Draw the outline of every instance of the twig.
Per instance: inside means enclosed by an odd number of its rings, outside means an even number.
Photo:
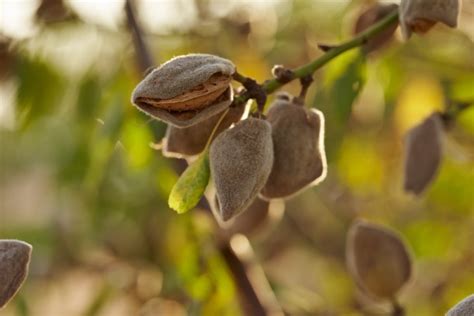
[[[391,316],[404,316],[405,314],[405,310],[400,304],[397,300],[394,299],[392,302],[392,311]]]
[[[295,100],[298,104],[303,105],[304,105],[305,100],[307,92],[310,86],[314,80],[313,79],[312,75],[307,75],[307,76],[300,78],[301,90],[299,95]]]
[[[141,72],[146,73],[150,68],[154,67],[155,63],[153,58],[143,38],[143,33],[136,19],[135,14],[134,8],[131,0],[126,0],[125,5],[125,9],[127,20],[128,26],[131,31],[137,56],[137,60]]]
[[[287,68],[282,65],[275,65],[272,69],[272,74],[275,78],[277,80],[281,83],[284,84],[289,82],[294,79],[294,74],[292,70]]]
[[[234,280],[238,293],[239,297],[242,302],[242,308],[245,315],[254,316],[264,316],[269,314],[261,301],[248,276],[245,265],[233,251],[230,246],[228,239],[220,246],[218,246],[219,251],[230,271]],[[134,44],[137,58],[137,64],[143,74],[155,64],[149,50],[143,38],[141,30],[135,16],[132,0],[126,0],[125,7],[128,24],[134,40]],[[247,81],[253,79],[242,77],[239,79],[245,80],[248,88],[253,84],[258,85],[261,91],[260,87],[255,81],[251,82]],[[207,203],[199,204],[209,209]],[[178,169],[183,169],[179,166],[174,166]],[[261,277],[265,277],[263,274]]]
[[[337,46],[325,44],[320,43],[316,46],[318,46],[318,48],[324,52],[328,52],[330,50],[335,48]]]
[[[255,316],[267,315],[268,314],[261,301],[257,295],[247,275],[246,268],[244,264],[231,248],[229,243],[225,243],[224,246],[219,249],[222,256],[227,264],[232,275],[237,288],[239,289],[238,293],[242,310],[244,315]]]
[[[262,114],[264,106],[265,105],[267,96],[262,86],[253,79],[242,75],[237,72],[233,73],[233,80],[240,82],[246,90],[244,90],[247,98],[251,98],[256,100],[257,105],[259,114]],[[233,104],[236,105],[236,103]]]
[[[327,45],[323,46],[329,49],[325,54],[307,64],[293,70],[293,77],[285,83],[277,79],[268,80],[263,84],[263,88],[266,94],[271,94],[284,85],[292,80],[302,78],[312,74],[334,58],[347,51],[364,44],[371,38],[375,36],[390,26],[398,21],[398,10],[394,10],[391,14],[387,15],[386,17],[345,43],[329,48]],[[233,102],[240,103],[245,103],[249,98],[245,92],[235,98]]]
[[[474,99],[470,102],[458,102],[454,101],[447,99],[449,100],[446,100],[447,105],[448,105],[444,112],[441,113],[441,117],[443,121],[446,128],[448,128],[452,127],[452,123],[456,120],[460,113],[467,109],[471,106],[474,106]]]

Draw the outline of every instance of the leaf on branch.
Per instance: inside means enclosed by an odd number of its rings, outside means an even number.
[[[93,124],[97,122],[93,119],[97,116],[97,111],[100,107],[101,98],[102,94],[100,81],[97,75],[88,74],[80,82],[78,95],[76,108],[77,114],[78,119],[84,124]]]
[[[326,116],[326,125],[327,129],[326,136],[326,149],[329,159],[332,160],[339,147],[344,135],[346,125],[352,113],[352,107],[354,102],[364,87],[365,81],[365,57],[360,51],[353,53],[349,52],[333,60],[327,67],[325,74],[325,84],[316,96],[312,106],[322,110]]]
[[[207,150],[201,154],[197,160],[188,166],[172,189],[168,201],[169,206],[180,214],[184,213],[195,207],[198,203],[208,184],[210,175],[209,161],[208,154],[208,150]]]
[[[393,299],[398,292],[407,282],[410,279],[412,267],[411,259],[406,246],[397,233],[382,226],[373,224],[363,221],[357,221],[350,229],[347,236],[346,253],[346,261],[349,271],[352,275],[359,286],[367,293],[378,298],[387,299]]]
[[[336,116],[339,122],[346,123],[352,112],[352,106],[359,93],[361,92],[365,82],[365,59],[363,55],[358,53],[346,66],[341,74],[334,82],[330,91],[331,97],[335,106]]]
[[[19,56],[15,65],[18,84],[18,88],[16,94],[16,103],[21,125],[24,127],[36,119],[46,115],[51,115],[56,109],[60,105],[60,101],[64,94],[66,81],[62,75],[48,63],[41,59],[37,58],[30,58],[23,56]]]
[[[472,102],[474,99],[474,89],[472,89],[474,81],[474,73],[469,74],[456,79],[455,81],[450,83],[449,88],[449,98],[461,102]]]
[[[28,273],[28,268],[31,257],[32,246],[24,242],[15,240],[0,240],[0,309],[6,305],[15,295],[25,280]]]

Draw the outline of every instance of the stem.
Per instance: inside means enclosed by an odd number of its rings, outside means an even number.
[[[301,104],[299,105],[304,105],[306,95],[309,88],[313,81],[314,81],[312,75],[307,75],[307,76],[300,78],[301,88],[300,94],[299,95],[296,99],[297,103]]]
[[[394,316],[403,316],[405,315],[405,311],[403,307],[399,304],[397,300],[393,300],[392,303],[392,311],[391,315]]]
[[[224,118],[227,114],[229,112],[230,108],[227,108],[222,114],[213,129],[206,143],[205,147],[203,151],[204,152],[208,151],[210,145],[212,140],[213,139],[215,134],[222,122]]]
[[[234,252],[227,242],[220,250],[220,252],[232,275],[237,288],[242,310],[245,315],[252,316],[260,316],[269,314],[255,291],[255,290],[247,275],[246,266]]]
[[[458,102],[447,100],[448,105],[444,112],[440,114],[442,118],[446,128],[449,128],[459,115],[460,113],[467,109],[471,106],[474,106],[474,99],[469,102]]]
[[[247,100],[251,98],[256,100],[257,105],[258,109],[258,113],[261,115],[263,113],[263,109],[265,105],[267,97],[267,94],[263,88],[263,86],[259,84],[253,79],[242,75],[237,72],[233,73],[233,79],[241,83],[246,90],[244,90],[241,96]],[[234,105],[241,105],[238,103],[234,103]]]
[[[350,40],[342,44],[329,49],[325,54],[307,64],[293,70],[294,75],[292,80],[287,81],[289,82],[295,79],[304,77],[312,74],[330,61],[343,53],[347,51],[362,45],[372,38],[386,29],[393,24],[398,22],[398,10],[394,10],[394,11],[378,22],[364,31],[360,33]],[[277,79],[273,79],[263,83],[263,88],[266,93],[270,94],[286,84],[287,82],[283,83]],[[234,102],[240,103],[248,101],[248,96],[244,94],[235,98]]]
[[[246,83],[249,78],[246,77],[242,75],[236,71],[232,76],[234,80],[242,84],[243,86]]]
[[[137,56],[137,61],[141,72],[145,73],[149,68],[154,67],[154,61],[149,49],[147,47],[145,41],[143,37],[143,33],[136,19],[133,5],[131,0],[126,0],[125,5],[125,9],[127,20],[128,26],[131,32],[134,43],[135,49]]]

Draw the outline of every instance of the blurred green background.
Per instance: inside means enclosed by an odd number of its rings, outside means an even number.
[[[46,0],[1,0],[0,5],[0,238],[19,238],[34,245],[30,276],[18,295],[0,315],[242,315],[233,279],[216,246],[215,220],[201,211],[178,215],[167,207],[167,196],[177,177],[175,160],[165,158],[149,144],[161,141],[166,125],[149,119],[130,105],[130,93],[142,77],[124,14],[124,1]],[[399,33],[389,46],[366,57],[356,49],[337,58],[316,74],[308,96],[308,105],[321,109],[326,115],[326,145],[329,167],[328,178],[320,185],[286,202],[286,212],[249,236],[257,260],[261,265],[282,308],[290,315],[363,315],[363,301],[345,267],[344,252],[346,230],[354,218],[361,217],[396,228],[406,238],[415,259],[415,276],[399,298],[408,315],[442,315],[451,306],[474,290],[474,106],[462,111],[446,134],[443,162],[439,174],[423,196],[417,199],[402,192],[403,137],[406,131],[434,110],[443,110],[447,100],[474,101],[474,2],[464,1],[458,30],[438,25],[429,34],[402,42]],[[137,15],[156,60],[160,63],[176,55],[193,52],[213,53],[232,60],[241,73],[261,81],[270,78],[270,69],[275,63],[294,68],[322,55],[317,43],[337,43],[350,38],[357,14],[374,1],[278,0],[256,1],[232,0],[136,0]],[[368,301],[366,305],[383,312],[388,306]],[[297,94],[299,85],[293,83],[284,89]]]

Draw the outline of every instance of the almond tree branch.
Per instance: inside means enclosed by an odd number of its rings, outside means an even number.
[[[389,27],[398,22],[398,10],[394,10],[394,11],[378,22],[364,31],[360,33],[350,40],[340,45],[332,47],[333,46],[328,46],[327,52],[323,55],[307,64],[292,70],[293,74],[292,79],[283,82],[277,78],[265,82],[262,86],[264,91],[269,95],[287,83],[313,74],[314,72],[322,67],[333,59],[345,52],[354,48],[361,46],[369,40]],[[240,103],[246,102],[249,98],[248,94],[243,93],[235,98],[233,102]]]
[[[392,303],[392,311],[391,315],[394,316],[404,316],[406,314],[405,309],[397,302],[399,301],[394,300]]]
[[[270,314],[257,292],[253,286],[247,273],[247,266],[231,248],[228,239],[222,246],[217,245],[220,253],[233,277],[241,305],[242,310],[245,315],[254,316],[262,316]],[[132,0],[126,0],[125,8],[128,26],[132,35],[136,53],[137,64],[141,72],[144,73],[149,69],[156,65],[143,37],[143,34],[135,17],[134,9]],[[178,171],[185,168],[175,165],[175,169]],[[263,274],[261,277],[265,277]]]
[[[235,252],[231,248],[229,243],[227,243],[223,246],[219,250],[230,271],[236,285],[239,290],[238,292],[240,305],[244,315],[258,316],[263,315],[269,315],[267,311],[258,295],[257,296],[249,277],[240,277],[243,275],[247,276],[246,267]]]
[[[330,47],[324,55],[307,64],[290,71],[291,76],[285,76],[284,80],[279,77],[266,81],[263,85],[258,85],[253,79],[242,76],[238,74],[234,75],[234,79],[242,83],[246,89],[238,96],[234,100],[235,103],[242,103],[252,98],[256,98],[260,99],[260,103],[264,102],[262,95],[271,94],[287,83],[296,79],[309,78],[314,72],[339,55],[351,49],[362,45],[370,39],[398,21],[398,12],[394,11],[384,19],[359,34],[352,39],[338,46]],[[223,247],[219,247],[220,252],[230,271],[233,276],[246,315],[267,315],[268,311],[259,296],[255,288],[253,288],[246,271],[246,265],[232,250],[227,241]],[[135,17],[132,0],[126,0],[125,9],[127,17],[128,26],[132,34],[137,58],[137,63],[141,72],[145,72],[155,65],[153,58],[143,38],[143,34]],[[252,91],[260,91],[260,93],[252,93]],[[246,91],[250,88],[251,91]]]

